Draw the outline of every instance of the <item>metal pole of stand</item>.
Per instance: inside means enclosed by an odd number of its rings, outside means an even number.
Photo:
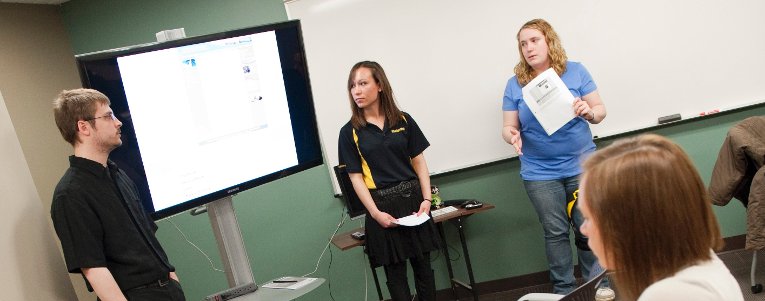
[[[255,282],[249,261],[234,210],[231,195],[208,204],[208,214],[215,236],[228,281],[229,287],[234,287]]]

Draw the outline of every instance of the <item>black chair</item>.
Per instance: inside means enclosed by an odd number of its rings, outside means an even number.
[[[544,293],[532,293],[522,296],[518,301],[594,301],[599,284],[606,275],[606,271],[604,271],[567,295]]]
[[[366,210],[354,190],[348,173],[347,172],[344,165],[336,165],[333,169],[341,191],[342,197],[346,206],[347,212],[349,216],[352,220],[366,216]],[[379,300],[383,300],[382,291],[379,282],[378,276],[376,272],[376,267],[372,262],[368,260],[374,280],[375,286],[379,299]],[[366,245],[364,245],[364,252],[367,253]],[[368,255],[367,259],[369,259]]]
[[[348,216],[352,220],[362,218],[366,213],[366,209],[361,201],[355,192],[348,173],[347,172],[344,165],[338,165],[333,168],[338,182],[344,203],[346,207]]]

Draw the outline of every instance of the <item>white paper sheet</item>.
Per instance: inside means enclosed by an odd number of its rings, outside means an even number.
[[[421,224],[425,222],[430,218],[428,214],[421,214],[420,216],[416,216],[416,214],[413,214],[408,216],[397,219],[396,223],[403,226],[416,226]]]
[[[548,135],[551,135],[572,119],[576,117],[573,108],[574,97],[554,70],[555,69],[551,68],[543,72],[522,88],[522,92],[524,100],[533,114],[542,126]]]
[[[263,287],[267,288],[280,289],[287,289],[294,290],[300,288],[309,284],[316,280],[318,278],[296,277],[281,277],[263,285]]]

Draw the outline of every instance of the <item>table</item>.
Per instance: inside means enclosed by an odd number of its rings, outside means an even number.
[[[317,278],[315,281],[305,286],[295,290],[285,289],[276,289],[259,286],[257,290],[249,294],[237,297],[229,300],[236,301],[274,301],[293,300],[311,291],[324,283],[325,279],[321,278]],[[272,281],[267,281],[264,284]]]
[[[495,206],[484,202],[482,207],[469,210],[456,206],[458,210],[438,216],[433,219],[438,229],[441,238],[451,286],[453,294],[456,300],[459,300],[456,290],[458,286],[466,289],[471,292],[473,296],[473,300],[479,301],[478,291],[475,287],[475,281],[464,231],[464,222],[466,218],[474,214],[486,211],[495,208]],[[469,279],[469,284],[455,278],[449,256],[443,227],[443,223],[448,221],[453,224],[458,230],[460,241],[463,251]],[[364,240],[358,240],[351,237],[351,234],[355,232],[364,232],[364,228],[356,228],[356,229],[336,235],[332,238],[332,242],[335,246],[344,251],[364,244]],[[384,301],[375,268],[370,262],[371,267],[379,299]]]

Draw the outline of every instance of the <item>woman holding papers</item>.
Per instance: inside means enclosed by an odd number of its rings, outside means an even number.
[[[585,221],[580,230],[589,236],[589,244],[603,267],[614,271],[612,278],[621,300],[658,301],[662,300],[729,301],[743,301],[742,291],[734,277],[712,250],[722,247],[721,234],[703,182],[691,161],[680,147],[664,137],[649,134],[618,141],[590,156],[585,163],[579,205]]]
[[[430,263],[430,251],[438,249],[438,235],[431,219],[417,226],[398,226],[397,219],[414,214],[418,216],[430,214],[431,198],[429,173],[423,153],[429,143],[412,117],[408,114],[399,110],[395,102],[392,88],[382,67],[377,62],[363,61],[353,66],[350,72],[347,86],[352,114],[350,121],[340,129],[338,146],[340,163],[345,165],[356,193],[367,210],[365,225],[367,250],[371,263],[384,267],[388,287],[392,300],[412,300],[407,278],[407,259],[412,266],[415,279],[415,287],[419,300],[435,300],[435,279]]]
[[[573,225],[580,265],[584,276],[588,279],[596,275],[600,270],[595,257],[587,246],[586,237],[578,231],[582,218],[577,209],[570,206],[569,202],[575,200],[581,171],[580,165],[582,158],[596,149],[588,123],[599,123],[605,118],[606,112],[593,79],[581,63],[568,61],[559,37],[548,22],[537,18],[523,25],[517,35],[520,61],[514,70],[516,75],[508,80],[503,99],[503,139],[513,146],[521,159],[521,174],[527,194],[533,205],[544,230],[545,244],[551,279],[555,293],[566,294],[576,287],[573,271],[573,259],[569,239],[570,229]],[[522,89],[537,76],[551,67],[574,96],[570,114],[571,119],[549,136],[529,107],[528,101],[537,107],[546,105],[538,99],[524,99]]]

